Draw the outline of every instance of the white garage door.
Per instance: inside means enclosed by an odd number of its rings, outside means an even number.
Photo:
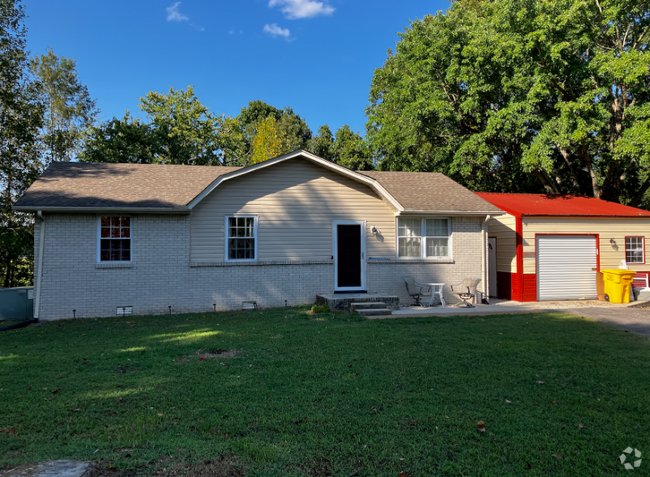
[[[538,300],[597,299],[597,294],[596,284],[597,252],[596,236],[564,235],[537,236],[537,278]]]

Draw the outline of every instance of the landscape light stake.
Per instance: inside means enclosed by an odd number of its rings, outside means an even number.
[[[73,319],[76,319],[76,309],[71,310],[73,311]]]
[[[216,304],[217,303],[213,304],[213,308],[215,313],[216,313]]]
[[[171,305],[168,306],[169,310],[169,314],[171,315],[171,311],[172,307]]]

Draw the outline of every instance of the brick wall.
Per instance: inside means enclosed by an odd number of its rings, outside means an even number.
[[[406,291],[405,285],[401,277],[408,275],[413,276],[416,281],[423,283],[429,282],[444,283],[449,284],[444,288],[443,295],[448,303],[456,303],[461,301],[451,294],[450,285],[458,284],[465,278],[482,278],[481,267],[481,233],[482,219],[476,218],[453,218],[451,223],[452,235],[452,259],[446,262],[442,260],[438,263],[395,261],[384,261],[367,264],[367,287],[369,292],[397,294],[404,305],[412,302]],[[478,289],[482,290],[482,282]]]
[[[40,314],[41,319],[72,318],[74,308],[77,317],[115,316],[117,306],[133,306],[134,314],[166,313],[170,304],[174,313],[211,311],[215,303],[218,310],[239,309],[243,300],[256,300],[259,307],[272,307],[305,303],[314,303],[316,294],[333,292],[333,263],[282,264],[191,267],[189,245],[190,215],[132,215],[132,264],[118,268],[104,268],[111,265],[97,264],[97,215],[47,214]],[[481,221],[477,219],[453,219],[452,223],[453,243],[453,263],[384,262],[367,264],[367,291],[397,294],[406,302],[408,298],[401,275],[413,275],[417,280],[456,283],[467,277],[480,277],[481,245]],[[38,258],[38,227],[36,227],[35,246]]]

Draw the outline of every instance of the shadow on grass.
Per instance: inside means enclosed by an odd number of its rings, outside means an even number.
[[[394,476],[403,470],[409,475],[461,474],[508,475],[606,475],[619,469],[618,455],[625,447],[650,448],[645,422],[650,404],[650,351],[646,339],[597,322],[570,315],[546,314],[402,318],[372,321],[345,312],[309,315],[305,307],[232,313],[116,318],[53,323],[0,336],[0,358],[0,370],[3,398],[0,404],[1,427],[17,429],[16,434],[0,433],[0,447],[9,451],[0,456],[0,466],[47,458],[72,458],[101,461],[121,471],[139,469],[146,473],[167,472],[230,456],[251,475],[337,475]],[[200,360],[201,353],[212,349],[241,350],[235,357]],[[477,421],[486,422],[486,433],[477,431]]]

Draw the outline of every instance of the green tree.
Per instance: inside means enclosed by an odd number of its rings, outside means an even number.
[[[193,86],[188,86],[186,91],[180,90],[176,91],[171,86],[167,95],[152,91],[140,99],[139,107],[146,115],[157,139],[158,145],[158,157],[161,163],[178,164],[209,165],[217,165],[221,164],[219,152],[218,131],[221,118],[210,113],[208,108],[201,103],[194,93]]]
[[[146,164],[155,163],[156,158],[160,156],[159,143],[151,125],[140,120],[131,118],[128,111],[123,119],[114,118],[99,125],[88,129],[86,133],[84,148],[79,155],[80,160],[86,162],[140,163]]]
[[[275,117],[270,116],[258,122],[257,133],[253,140],[252,147],[252,152],[251,163],[255,164],[272,158],[277,157],[292,151],[291,147],[283,130],[279,127]]]
[[[220,141],[220,128],[224,118],[220,116],[215,116],[197,98],[191,85],[185,90],[175,90],[171,87],[167,95],[153,91],[140,99],[139,109],[146,114],[146,120],[133,119],[128,111],[123,119],[114,118],[88,130],[84,149],[79,156],[81,161],[92,162],[121,162],[201,165],[222,165],[222,155]]]
[[[31,81],[28,75],[28,56],[25,47],[24,7],[14,0],[0,0],[0,269],[3,287],[29,284],[31,280],[31,269],[33,261],[33,221],[30,215],[13,212],[11,207],[17,198],[30,186],[42,169],[36,144],[43,115],[42,105],[38,101],[38,85]]]
[[[458,0],[445,12],[412,22],[399,43],[395,54],[390,53],[383,67],[375,71],[369,98],[367,136],[380,168],[445,172],[474,189],[522,192],[581,193],[605,199],[639,205],[650,185],[649,167],[650,151],[650,99],[650,52],[647,47],[650,36],[650,4],[645,1],[613,0],[604,3],[597,0]]]
[[[309,150],[318,156],[333,162],[335,161],[334,146],[335,139],[328,125],[323,125],[318,130],[317,134],[312,138]]]
[[[352,170],[369,170],[373,169],[373,162],[367,145],[362,137],[358,134],[352,131],[347,124],[338,129],[336,134],[333,148],[334,158],[335,162]]]
[[[274,128],[281,134],[286,144],[286,152],[301,149],[309,149],[312,137],[312,133],[305,121],[290,108],[279,109],[261,101],[257,100],[251,102],[241,110],[240,114],[234,118],[225,118],[220,137],[223,148],[224,156],[231,159],[226,159],[229,164],[245,165],[249,164],[254,153],[253,142],[258,133],[258,129],[263,122],[269,118],[273,118],[275,122]]]
[[[41,86],[42,102],[45,108],[45,116],[41,133],[40,141],[45,162],[58,161],[68,161],[75,158],[81,144],[83,131],[93,124],[98,113],[95,101],[91,99],[87,87],[81,84],[76,69],[76,62],[72,59],[58,56],[49,47],[47,53],[33,58],[30,62],[31,73],[36,77]]]

